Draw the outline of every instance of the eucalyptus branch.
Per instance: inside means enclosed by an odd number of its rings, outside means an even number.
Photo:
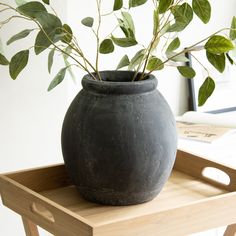
[[[102,14],[101,13],[101,17],[108,16],[113,14],[113,11],[110,12]]]
[[[66,55],[75,61],[80,67],[93,77],[93,76],[87,68],[86,66],[85,66],[73,56],[62,49],[56,45],[53,41],[48,35],[41,25],[35,20],[32,18],[31,18],[38,26],[42,31],[47,38],[53,46],[57,49],[62,53]]]
[[[164,39],[166,39],[165,43],[162,48],[161,50],[162,54],[165,48],[166,48],[168,43],[170,39],[170,34],[167,35],[169,36]]]
[[[116,29],[119,28],[119,25],[116,25],[114,28],[105,38],[109,38]]]
[[[87,64],[89,64],[90,66],[90,63],[86,58],[83,53],[78,46],[73,43],[74,44],[69,44],[68,46],[73,50],[76,52],[74,54],[77,56],[81,57],[83,59],[85,67],[87,68]],[[95,73],[96,71],[92,64],[91,65],[91,67],[94,71]],[[74,45],[75,47],[72,46]],[[86,62],[88,61],[89,63]]]
[[[12,10],[12,9],[8,7],[9,8],[5,8],[1,10],[0,9],[0,13],[8,10]]]
[[[160,40],[160,35],[159,37],[160,32],[165,28],[163,27],[166,27],[169,22],[169,19],[171,15],[171,14],[170,12],[165,22],[161,28],[158,28],[158,29],[153,38],[148,48],[148,51],[147,56],[145,60],[145,62],[142,73],[142,78],[140,79],[144,79],[143,78],[147,65],[150,55],[153,49],[154,44],[155,44],[158,39],[158,36]]]
[[[22,16],[20,12],[16,9],[7,4],[4,4],[0,3],[0,5],[3,5],[8,7],[13,10],[19,14],[19,16],[13,16],[16,17],[21,18],[27,20],[29,20],[35,22],[41,31],[43,32],[46,37],[54,47],[62,53],[62,54],[66,55],[72,59],[84,70],[93,77],[94,77],[86,67],[79,61],[73,56],[68,53],[56,45],[53,41],[48,35],[47,33],[39,23],[34,18]]]
[[[5,20],[0,22],[1,27],[2,26],[10,22],[12,19],[16,18],[29,19],[27,18],[22,16],[14,15],[10,17]]]
[[[54,47],[49,47],[47,48],[43,46],[41,46],[33,45],[29,47],[28,50],[31,50],[35,48],[35,47],[39,48],[50,49],[50,50],[54,49]],[[56,51],[61,53],[61,51],[56,48],[55,47],[55,52]],[[61,55],[61,54],[60,53],[60,55]]]
[[[96,60],[96,70],[99,80],[103,80],[101,78],[101,76],[99,72],[99,64],[98,66],[99,60],[99,52],[100,40],[99,36],[101,24],[101,0],[96,0],[97,5],[98,17],[98,25],[96,35],[97,41],[97,45]]]
[[[38,26],[40,29],[44,34],[53,46],[64,54],[71,58],[77,63],[86,71],[90,74],[91,74],[87,69],[87,68],[82,65],[77,59],[65,51],[63,50],[55,44],[53,40],[49,37],[46,31],[41,26],[37,21],[32,18],[31,18]]]
[[[196,4],[191,4],[184,0],[163,1],[155,0],[151,0],[151,4],[154,11],[153,32],[147,45],[142,45],[142,42],[137,42],[135,38],[135,23],[131,14],[136,11],[132,9],[142,5],[148,2],[137,0],[127,1],[113,0],[113,4],[117,9],[110,11],[104,11],[102,0],[96,0],[95,5],[97,9],[97,18],[95,24],[93,17],[87,17],[82,20],[82,24],[90,28],[95,36],[94,40],[96,45],[95,58],[95,62],[91,61],[89,57],[81,49],[80,41],[74,36],[70,28],[67,24],[62,25],[61,20],[57,15],[55,10],[45,1],[35,0],[24,4],[18,7],[13,7],[4,3],[0,3],[0,13],[10,10],[15,11],[9,16],[4,18],[0,24],[0,28],[15,18],[19,18],[32,21],[40,32],[37,37],[38,45],[34,45],[36,54],[40,53],[45,49],[54,48],[50,52],[48,60],[50,64],[50,69],[53,62],[54,50],[58,56],[63,56],[66,65],[75,65],[88,73],[95,79],[102,80],[99,70],[100,58],[101,54],[106,54],[114,52],[114,44],[125,49],[135,45],[141,49],[134,56],[131,61],[126,53],[122,58],[118,67],[121,68],[128,66],[129,69],[134,71],[134,76],[133,80],[142,80],[156,69],[154,63],[158,62],[158,67],[169,66],[178,66],[172,61],[178,61],[177,57],[185,53],[204,49],[199,47],[204,42],[209,39],[209,43],[204,46],[209,52],[227,52],[236,46],[233,42],[236,37],[235,31],[236,17],[234,16],[231,24],[233,29],[227,28],[221,29],[196,43],[191,45],[186,48],[177,50],[179,43],[176,39],[169,44],[170,39],[177,37],[179,32],[183,30],[192,21],[192,16],[197,16],[204,24],[209,21],[211,14],[210,8]],[[111,33],[102,42],[101,37],[102,20],[111,19],[105,17],[111,15],[117,18],[117,24],[113,26]],[[11,42],[27,37],[31,33],[32,29],[26,29],[12,36]],[[113,33],[119,26],[123,32],[124,36],[112,38]],[[230,30],[230,39],[223,35],[228,32],[220,33],[226,30]],[[164,51],[168,46],[172,53],[164,55]],[[4,65],[8,63],[7,59],[2,54],[2,62]],[[19,61],[23,68],[27,65],[26,60],[21,63],[19,56]],[[192,55],[194,59],[206,69],[202,63]],[[166,32],[170,25],[173,32]],[[118,17],[117,12],[122,14],[122,19]],[[161,54],[159,60],[155,53]],[[182,72],[188,74],[189,68]],[[37,48],[42,46],[42,50]],[[218,58],[215,57],[216,64]],[[24,53],[23,50],[18,53]],[[233,63],[228,56],[229,61]],[[217,34],[216,38],[212,37]],[[35,11],[36,7],[39,10]],[[201,11],[204,7],[204,12]],[[56,79],[61,79],[57,76]],[[16,72],[18,68],[15,68]]]
[[[169,61],[182,54],[186,54],[184,53],[189,52],[193,50],[194,50],[195,47],[200,44],[204,42],[210,38],[211,37],[226,30],[231,30],[231,28],[224,28],[220,30],[219,30],[203,39],[184,49],[178,53],[177,53],[174,55],[170,57],[160,64],[159,66],[161,66],[165,64]],[[151,74],[154,70],[152,70],[148,72],[145,76],[145,77]]]
[[[82,50],[79,46],[76,39],[73,35],[74,34],[72,34],[64,29],[69,36],[70,34],[70,38],[71,36],[74,42],[75,47],[71,44],[66,44],[77,53],[78,53],[78,55],[82,57],[84,61],[85,66],[85,68],[87,63],[90,67],[91,67],[94,72],[96,72],[96,69],[95,68],[91,63],[84,55],[83,51]]]
[[[9,5],[4,3],[0,3],[0,6],[4,6],[9,8],[15,11],[15,8]]]
[[[142,67],[143,64],[145,59],[144,59],[146,55],[147,49],[146,49],[142,59],[136,70],[132,80],[133,82],[135,80],[139,72],[141,67]],[[142,75],[140,76],[143,76],[143,72]]]
[[[77,64],[71,64],[65,67],[68,68],[69,68],[73,66],[78,67],[80,68],[78,69],[84,69],[82,68],[81,67],[81,66]],[[94,77],[93,76],[93,78],[94,78]]]
[[[147,50],[147,55],[145,59],[144,66],[143,68],[141,80],[143,78],[147,65],[149,59],[152,49],[153,46],[155,42],[156,38],[155,36],[151,43],[148,49]]]
[[[191,53],[190,53],[193,58],[200,64],[207,73],[209,77],[209,72],[207,68],[200,62],[196,56]]]
[[[86,69],[87,67],[86,65],[88,64],[95,73],[96,71],[96,70],[92,64],[90,62],[84,55],[82,51],[81,52],[80,48],[74,47],[73,44],[68,44],[68,46],[72,49],[81,57],[83,57],[81,58],[85,61],[84,62]]]
[[[57,14],[54,8],[50,5],[50,7],[54,14],[57,16]]]

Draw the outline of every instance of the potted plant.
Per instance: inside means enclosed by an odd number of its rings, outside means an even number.
[[[86,56],[71,28],[68,24],[64,24],[51,8],[49,0],[34,1],[16,0],[18,6],[12,6],[0,2],[1,12],[11,11],[12,15],[0,24],[4,27],[11,19],[20,18],[34,22],[37,28],[26,29],[13,36],[7,41],[7,46],[23,38],[36,31],[35,43],[33,47],[18,51],[9,61],[4,55],[0,53],[0,65],[9,66],[10,77],[15,80],[19,74],[27,65],[30,51],[38,55],[49,49],[48,62],[48,69],[50,73],[55,54],[60,54],[65,61],[65,65],[54,78],[47,89],[50,91],[64,80],[67,71],[71,73],[72,67],[78,67],[87,73],[82,80],[83,87],[70,106],[64,120],[62,131],[62,149],[66,168],[70,177],[77,187],[82,196],[89,200],[105,204],[120,205],[136,204],[151,200],[160,192],[170,173],[174,163],[176,152],[176,136],[175,121],[170,109],[165,100],[156,88],[157,82],[152,73],[164,69],[170,64],[175,66],[182,76],[192,78],[196,75],[194,69],[182,64],[188,60],[185,56],[185,52],[192,53],[197,50],[205,50],[207,59],[218,71],[223,72],[226,60],[234,64],[230,52],[235,46],[233,41],[236,37],[236,18],[234,17],[230,28],[220,30],[194,44],[181,49],[178,33],[184,30],[190,23],[195,15],[201,19],[204,24],[209,22],[211,14],[211,6],[208,0],[192,0],[191,4],[180,0],[152,0],[153,8],[149,10],[153,17],[153,31],[148,45],[142,45],[135,33],[135,23],[132,16],[138,7],[145,7],[147,0],[114,0],[110,14],[103,13],[101,0],[94,1],[98,13],[96,19],[90,16],[80,20],[81,24],[89,28],[95,36],[96,50],[94,54],[95,64]],[[99,67],[101,54],[109,54],[121,47],[126,48],[137,47],[136,53],[131,57],[126,54],[118,61],[116,69],[108,71],[100,71]],[[214,81],[209,74],[199,91],[199,104],[203,105],[214,90],[215,86]],[[117,21],[113,31],[104,38],[99,37],[102,22],[110,19],[105,17],[115,17]],[[220,34],[228,30],[230,37]]]

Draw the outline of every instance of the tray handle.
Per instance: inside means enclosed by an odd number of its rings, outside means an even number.
[[[229,191],[235,191],[236,189],[236,169],[230,167],[222,164],[197,155],[192,153],[187,152],[182,150],[178,150],[176,158],[176,160],[174,168],[178,170],[196,178],[201,179],[217,187],[219,187],[225,189]],[[214,169],[221,173],[223,172],[226,177],[224,178],[228,178],[228,181],[222,183],[220,180],[220,182],[216,179],[214,179],[208,175],[207,171],[205,171],[209,168],[210,169]]]
[[[29,207],[32,213],[33,213],[42,218],[48,222],[51,223],[55,223],[55,219],[53,213],[44,206],[41,204],[34,202],[30,204]]]
[[[41,195],[20,184],[6,176],[0,176],[0,190],[3,204],[16,212],[55,235],[65,235],[69,236],[74,235],[79,235],[92,236],[92,227],[90,223],[85,219],[79,215],[56,203]],[[66,222],[67,227],[64,226]]]

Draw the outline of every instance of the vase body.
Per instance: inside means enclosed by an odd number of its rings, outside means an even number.
[[[151,75],[145,80],[141,81],[131,82],[134,73],[126,71],[102,71],[101,76],[103,81],[94,81],[90,75],[86,75],[82,81],[83,88],[74,99],[69,108],[65,117],[62,130],[62,148],[66,169],[72,181],[76,186],[82,197],[93,202],[111,205],[124,205],[137,204],[151,200],[158,194],[167,180],[171,172],[174,162],[176,154],[177,140],[175,121],[172,113],[166,101],[156,88],[157,84],[156,78]]]

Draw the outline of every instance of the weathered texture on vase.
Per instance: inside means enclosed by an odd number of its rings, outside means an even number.
[[[62,133],[62,147],[65,163],[67,170],[82,196],[90,201],[112,205],[123,205],[136,204],[148,201],[152,199],[159,193],[170,174],[174,163],[176,152],[176,134],[175,121],[170,109],[165,100],[156,88],[157,84],[155,77],[151,76],[146,80],[133,82],[122,82],[131,80],[133,76],[133,72],[122,71],[118,72],[108,71],[101,72],[102,78],[107,81],[101,82],[95,81],[88,75],[84,77],[82,81],[83,87],[72,103],[66,115],[63,126]],[[112,82],[109,80],[116,80],[121,82]]]

